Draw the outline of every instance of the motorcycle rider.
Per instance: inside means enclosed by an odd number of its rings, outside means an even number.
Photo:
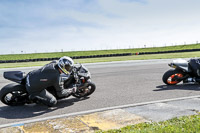
[[[194,74],[196,77],[197,78],[200,80],[200,59],[198,58],[196,59],[191,59],[189,60],[189,64],[194,72]],[[194,78],[193,80],[195,80]]]
[[[51,63],[47,64],[41,68],[33,71],[29,72],[26,78],[26,89],[30,96],[29,97],[31,101],[38,103],[42,103],[48,106],[54,106],[57,102],[56,98],[50,93],[44,88],[46,88],[50,86],[54,86],[58,97],[64,97],[76,92],[76,87],[73,87],[69,89],[64,89],[64,82],[66,79],[66,77],[70,75],[73,67],[74,67],[74,61],[69,57],[63,56],[65,57],[61,57],[58,61],[52,61]],[[62,75],[63,73],[65,76],[64,78]]]

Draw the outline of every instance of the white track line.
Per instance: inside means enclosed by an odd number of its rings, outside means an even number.
[[[30,120],[18,122],[6,124],[0,125],[0,128],[6,127],[10,127],[10,126],[12,127],[21,126],[25,124],[30,123],[42,121],[53,119],[66,117],[73,116],[88,114],[98,112],[110,110],[117,109],[121,109],[130,107],[143,106],[143,105],[159,103],[172,101],[183,100],[195,98],[200,98],[200,95],[196,95],[196,96],[183,97],[179,98],[167,99],[163,100],[159,100],[155,101],[147,102],[132,104],[118,106],[102,108],[98,109],[91,110],[79,112],[72,113],[59,115],[55,116],[53,116],[42,118]]]

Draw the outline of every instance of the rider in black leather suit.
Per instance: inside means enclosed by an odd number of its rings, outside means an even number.
[[[36,70],[34,70],[28,73],[26,80],[26,88],[30,96],[29,95],[30,100],[31,100],[37,103],[42,103],[48,106],[54,106],[57,102],[56,98],[50,93],[44,88],[46,88],[52,86],[54,86],[57,92],[57,95],[60,97],[64,97],[69,95],[76,90],[73,90],[76,88],[68,89],[64,89],[64,81],[62,78],[61,74],[63,73],[67,75],[69,75],[72,69],[74,64],[73,60],[69,57],[65,57],[60,58],[58,62],[54,61],[48,64],[47,64],[41,68]]]

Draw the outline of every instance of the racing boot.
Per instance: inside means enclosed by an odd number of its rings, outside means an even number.
[[[77,90],[77,88],[75,87],[67,89],[62,89],[61,91],[57,91],[58,98],[59,96],[60,98],[63,97],[67,97],[73,93],[75,93]]]
[[[39,96],[30,95],[29,98],[31,100],[35,103],[37,104],[41,104],[41,103],[50,107],[54,106],[57,102],[58,101],[54,98],[53,98],[49,100],[45,98],[43,98]]]

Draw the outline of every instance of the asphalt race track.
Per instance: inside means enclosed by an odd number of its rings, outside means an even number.
[[[186,85],[166,86],[162,81],[162,76],[164,72],[171,68],[167,64],[173,60],[168,59],[166,60],[157,60],[137,61],[133,61],[108,63],[104,63],[84,64],[90,71],[92,75],[92,79],[94,83],[96,83],[97,88],[95,92],[91,95],[89,99],[81,100],[71,97],[64,100],[58,102],[57,106],[53,108],[48,108],[45,106],[35,104],[16,107],[11,107],[7,106],[0,102],[0,125],[10,123],[43,118],[47,117],[77,112],[97,109],[116,106],[146,102],[160,100],[183,97],[199,95],[200,93],[200,85]],[[34,68],[8,69],[0,69],[0,88],[7,84],[11,82],[3,79],[2,75],[4,71],[13,70],[21,70],[27,72],[36,68],[35,66]]]

